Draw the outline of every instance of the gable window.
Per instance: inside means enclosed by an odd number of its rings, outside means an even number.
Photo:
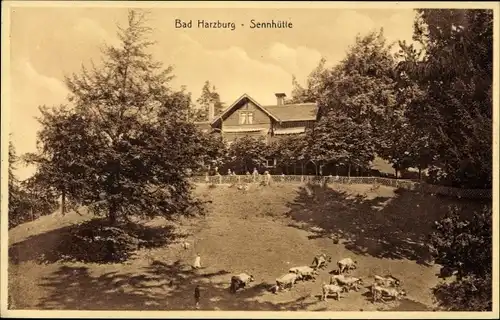
[[[239,116],[239,124],[253,124],[253,112],[249,111],[240,111]]]

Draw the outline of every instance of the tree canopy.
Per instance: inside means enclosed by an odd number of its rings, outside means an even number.
[[[43,127],[38,136],[39,152],[30,156],[29,160],[38,163],[38,174],[44,177],[46,183],[60,191],[79,204],[87,205],[97,213],[105,213],[111,223],[121,219],[126,219],[131,215],[153,216],[158,215],[169,216],[175,213],[185,213],[198,204],[191,196],[189,183],[187,179],[187,169],[196,170],[202,165],[205,158],[206,137],[200,135],[194,125],[185,121],[190,105],[190,95],[183,90],[175,91],[168,85],[173,76],[171,67],[165,68],[146,51],[153,43],[147,39],[151,29],[146,26],[146,15],[130,9],[126,28],[119,27],[120,45],[115,47],[107,45],[103,50],[103,58],[100,65],[92,64],[90,69],[83,66],[80,73],[66,77],[66,83],[71,93],[69,100],[71,107],[43,108],[40,121]]]
[[[491,187],[492,108],[493,44],[493,12],[489,10],[437,10],[423,9],[418,11],[418,16],[415,22],[414,40],[418,41],[423,49],[420,54],[420,59],[415,58],[416,52],[403,43],[405,55],[397,70],[406,76],[425,93],[420,98],[412,100],[408,106],[408,117],[415,127],[423,128],[430,136],[432,143],[432,150],[435,156],[433,163],[436,182],[460,187],[479,188]]]
[[[214,110],[214,116],[219,115],[223,111],[225,107],[221,100],[220,96],[216,89],[216,87],[207,80],[204,84],[200,97],[196,101],[198,105],[197,108],[193,106],[192,115],[193,121],[209,121],[209,106],[213,104]]]

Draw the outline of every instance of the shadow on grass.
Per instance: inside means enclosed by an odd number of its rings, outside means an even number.
[[[471,212],[481,207],[483,201],[462,200],[445,197],[435,197],[397,188],[393,197],[378,197],[371,199],[361,196],[354,197],[328,187],[317,185],[308,185],[299,190],[299,194],[293,203],[289,203],[289,216],[299,223],[299,228],[309,229],[314,226],[322,231],[316,231],[308,238],[312,239],[327,237],[333,238],[335,242],[344,244],[346,248],[358,254],[369,255],[380,258],[415,260],[419,263],[426,264],[430,257],[429,249],[426,244],[434,222],[447,212],[448,204],[459,204],[470,209],[465,211]]]
[[[131,257],[138,248],[153,248],[162,246],[184,235],[174,233],[173,227],[151,227],[143,224],[131,222],[121,223],[115,226],[110,226],[107,220],[100,218],[65,227],[30,237],[25,240],[10,246],[9,251],[9,258],[11,262],[17,264],[27,261],[35,261],[39,263],[52,263],[58,261],[75,261],[101,263],[124,261]]]
[[[37,307],[41,309],[102,310],[187,310],[194,309],[194,287],[199,284],[201,291],[200,310],[261,310],[265,311],[294,310],[301,310],[317,302],[309,303],[303,301],[308,297],[301,297],[293,301],[284,303],[261,302],[253,299],[266,294],[273,294],[267,292],[269,285],[265,283],[254,284],[234,294],[229,293],[229,272],[225,270],[220,270],[213,272],[206,272],[202,270],[192,270],[189,266],[183,265],[178,261],[168,264],[156,260],[136,273],[110,272],[96,277],[92,275],[86,267],[73,267],[63,266],[57,271],[42,280],[41,286],[45,287],[49,294],[41,300]]]

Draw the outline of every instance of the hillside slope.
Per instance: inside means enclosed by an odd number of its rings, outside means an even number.
[[[59,233],[64,225],[80,222],[92,217],[71,213],[63,218],[57,215],[43,217],[36,221],[16,227],[9,232],[9,241],[17,258],[9,263],[9,299],[13,308],[25,309],[168,310],[192,309],[194,285],[200,284],[202,288],[202,310],[370,310],[398,308],[402,310],[417,310],[432,306],[431,287],[437,284],[437,266],[422,265],[425,248],[421,244],[435,219],[446,210],[446,206],[458,201],[397,191],[383,186],[373,191],[369,185],[301,188],[297,185],[275,185],[268,187],[251,186],[247,192],[221,185],[212,189],[202,184],[195,191],[200,198],[212,201],[205,217],[172,221],[157,218],[148,225],[173,225],[183,237],[168,245],[153,249],[141,249],[133,259],[121,264],[101,264],[58,262],[37,264],[36,259],[63,237]],[[333,257],[333,262],[344,257],[351,257],[359,262],[359,269],[354,273],[369,282],[372,275],[390,273],[402,279],[409,300],[398,307],[398,303],[372,304],[364,289],[359,292],[351,292],[338,301],[321,302],[318,298],[321,282],[328,281],[328,273],[334,265],[321,272],[317,281],[298,283],[293,290],[282,292],[277,295],[267,292],[267,288],[292,266],[308,265],[315,255],[323,252]],[[228,289],[230,274],[249,272],[257,279],[250,287],[232,296]],[[196,253],[200,254],[203,268],[193,272],[190,267]],[[192,243],[190,250],[183,250],[178,243],[180,240]],[[340,241],[337,245],[328,237],[332,234],[339,235]],[[477,204],[460,201],[472,210]]]

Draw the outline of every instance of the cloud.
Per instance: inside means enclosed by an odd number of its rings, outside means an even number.
[[[180,39],[181,43],[171,54],[170,60],[177,61],[175,71],[177,84],[185,84],[192,91],[194,96],[198,96],[204,83],[207,79],[216,86],[223,100],[230,104],[245,92],[264,104],[273,104],[275,99],[273,92],[289,92],[291,88],[291,78],[292,74],[280,65],[251,58],[243,48],[235,46],[219,49],[210,49],[206,48],[186,34],[181,34]]]
[[[359,33],[364,34],[376,28],[374,21],[369,17],[354,10],[347,10],[342,12],[342,13],[336,20],[334,27],[332,31],[340,38],[346,38],[354,42],[354,36]]]
[[[40,115],[38,108],[41,105],[55,105],[64,103],[69,92],[63,82],[55,78],[47,76],[38,72],[28,60],[20,58],[19,62],[12,66],[11,83],[11,97],[10,130],[12,133],[12,140],[19,155],[28,152],[33,152],[36,148],[36,133],[40,128],[38,121],[34,118]],[[33,167],[28,168],[19,166],[15,173],[19,178],[24,179],[30,176],[33,172]]]
[[[18,69],[21,73],[21,76],[24,80],[25,86],[29,86],[35,90],[39,89],[44,91],[46,94],[44,98],[48,100],[59,99],[66,96],[69,92],[67,88],[62,81],[53,77],[46,76],[37,72],[29,61],[25,61],[20,64],[20,68]]]
[[[78,18],[73,28],[76,34],[74,35],[81,41],[87,38],[91,38],[95,42],[105,43],[114,46],[120,45],[120,41],[115,34],[112,35],[107,31],[97,22],[88,18]]]
[[[274,43],[269,50],[269,54],[271,59],[281,66],[288,72],[297,76],[298,79],[305,79],[310,72],[317,66],[322,56],[319,51],[302,46],[300,46],[294,49],[282,43]]]

